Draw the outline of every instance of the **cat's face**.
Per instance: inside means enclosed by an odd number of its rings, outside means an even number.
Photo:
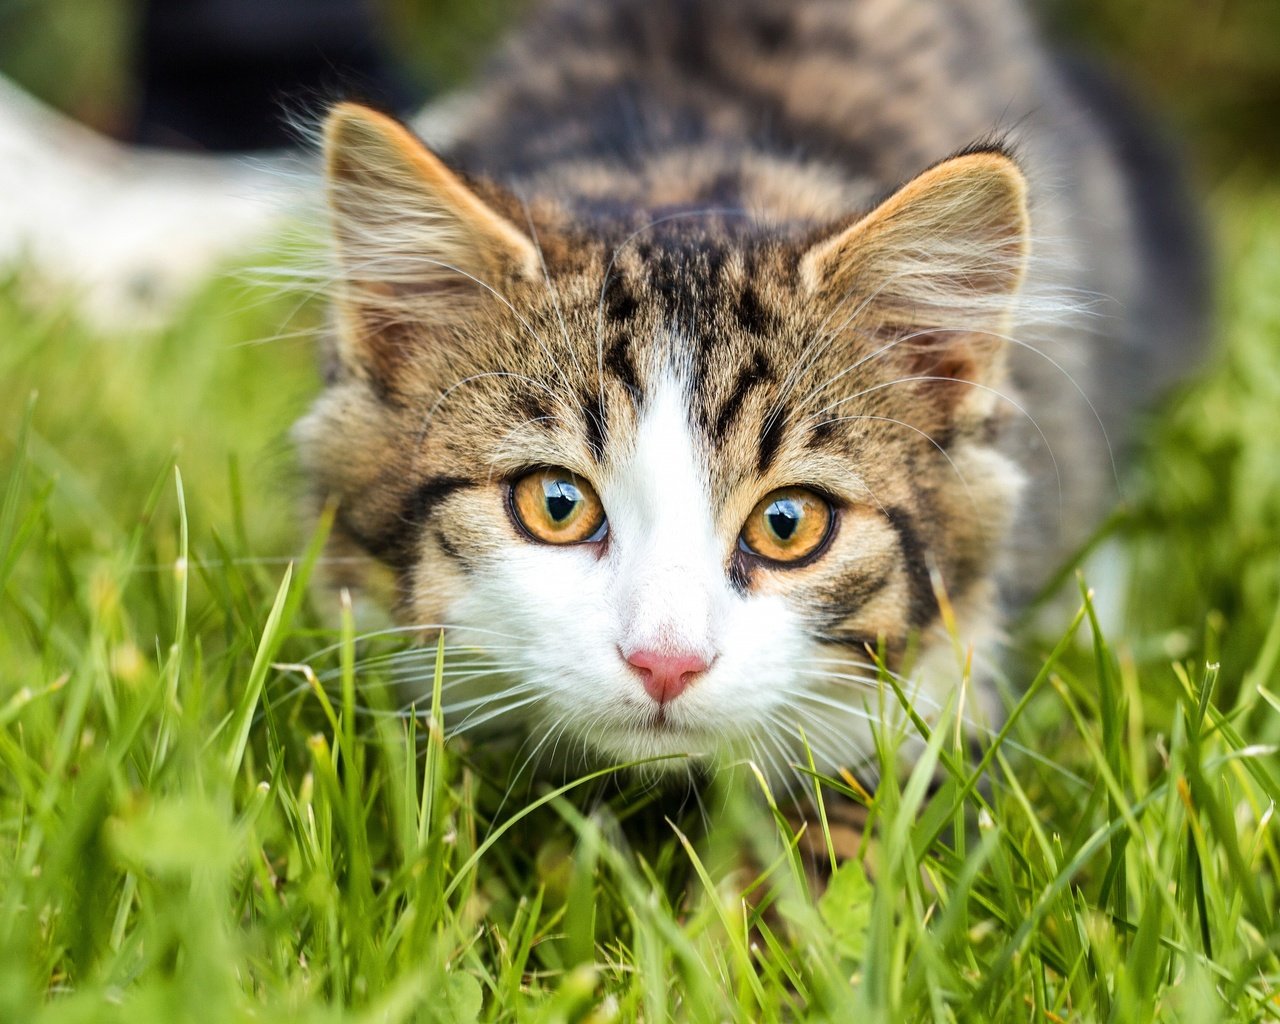
[[[1020,178],[1006,157],[984,153],[941,164],[867,216],[821,230],[683,210],[589,225],[545,200],[525,208],[490,190],[480,198],[395,125],[357,108],[340,108],[329,124],[329,164],[338,246],[349,278],[340,306],[340,362],[333,384],[300,429],[305,459],[322,492],[339,500],[338,534],[396,569],[404,622],[445,628],[450,642],[487,649],[509,688],[495,701],[546,737],[614,759],[747,750],[775,768],[796,756],[800,728],[827,767],[855,764],[867,751],[866,717],[880,709],[876,661],[897,672],[913,634],[937,647],[942,604],[985,609],[988,570],[1016,488],[1012,470],[990,444],[1002,418],[1000,348],[990,340],[1021,271],[1025,227]]]

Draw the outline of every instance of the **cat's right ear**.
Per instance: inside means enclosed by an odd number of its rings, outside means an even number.
[[[862,218],[811,248],[800,261],[800,272],[815,298],[832,309],[832,319],[863,333],[904,340],[894,353],[911,361],[907,372],[981,380],[996,364],[1028,261],[1029,237],[1026,181],[1014,160],[1001,150],[967,152],[939,163],[913,179]]]
[[[917,176],[852,225],[810,249],[801,262],[801,275],[815,293],[837,302],[854,300],[885,326],[921,326],[920,320],[937,319],[939,327],[970,323],[983,327],[1003,313],[1021,284],[1027,264],[1029,237],[1026,181],[1014,160],[1001,150],[967,152],[943,161]]]
[[[380,347],[406,344],[404,327],[412,327],[411,335],[466,322],[480,303],[500,297],[505,283],[537,274],[538,252],[532,241],[453,172],[404,126],[384,115],[356,104],[342,103],[330,112],[323,131],[327,194],[348,313],[353,315],[347,331],[356,331],[366,355],[384,361],[398,353],[379,351]]]

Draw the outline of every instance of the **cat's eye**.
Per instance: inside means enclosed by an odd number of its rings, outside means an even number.
[[[805,488],[790,487],[774,491],[764,497],[753,509],[741,531],[740,544],[745,550],[767,560],[783,564],[799,562],[818,551],[829,537],[834,517],[832,507],[823,497]]]
[[[532,539],[544,543],[561,545],[585,543],[603,539],[607,526],[603,505],[590,484],[564,469],[545,468],[534,470],[517,479],[510,487],[510,508],[517,522]]]

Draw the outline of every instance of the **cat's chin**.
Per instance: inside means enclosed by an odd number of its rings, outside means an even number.
[[[675,725],[663,719],[655,719],[649,723],[606,729],[592,736],[590,741],[600,759],[617,764],[645,763],[645,769],[660,772],[686,772],[693,766],[706,764],[718,751],[719,745],[711,735],[704,730]]]

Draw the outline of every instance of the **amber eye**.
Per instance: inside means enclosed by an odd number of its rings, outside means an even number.
[[[780,563],[797,562],[812,554],[820,548],[829,535],[833,519],[832,507],[824,498],[804,488],[792,487],[777,490],[769,494],[755,506],[742,529],[739,542],[746,550],[763,558]]]
[[[592,487],[566,470],[551,468],[534,470],[515,481],[510,489],[510,504],[516,520],[534,540],[551,544],[575,544],[603,539],[607,524],[602,504]]]

